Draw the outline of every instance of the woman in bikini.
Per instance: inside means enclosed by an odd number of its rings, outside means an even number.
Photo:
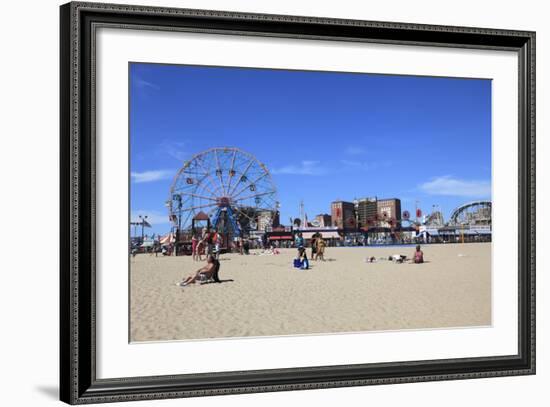
[[[210,254],[207,259],[207,264],[192,275],[189,276],[181,282],[176,284],[183,287],[189,284],[195,283],[195,282],[201,275],[207,278],[211,277],[215,271],[217,264],[217,260]]]

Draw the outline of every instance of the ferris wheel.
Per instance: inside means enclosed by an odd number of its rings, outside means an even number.
[[[262,213],[273,213],[278,210],[277,192],[268,169],[252,155],[237,148],[225,147],[208,149],[190,158],[177,173],[170,188],[170,198],[167,204],[170,212],[170,218],[174,226],[181,230],[187,230],[191,228],[193,219],[197,216],[205,214],[210,218],[212,228],[238,236],[244,231],[256,228],[258,215]]]

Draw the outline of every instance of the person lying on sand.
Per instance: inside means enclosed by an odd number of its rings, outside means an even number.
[[[258,254],[261,255],[276,255],[280,254],[280,251],[277,249],[273,247],[271,247],[265,250],[263,250]]]
[[[393,261],[397,263],[402,263],[406,261],[407,257],[406,255],[396,254],[394,254],[388,257],[389,262],[390,261]]]
[[[217,267],[219,267],[219,264],[215,258],[210,254],[207,258],[207,264],[192,275],[189,276],[181,282],[175,284],[182,287],[193,283],[202,275],[208,278],[212,277]]]

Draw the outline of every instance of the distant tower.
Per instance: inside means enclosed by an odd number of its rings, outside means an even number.
[[[303,200],[301,200],[299,210],[301,223],[302,227],[307,227],[307,221],[305,217],[304,204]]]

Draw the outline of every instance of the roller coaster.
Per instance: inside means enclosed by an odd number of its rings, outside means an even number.
[[[491,226],[492,205],[491,201],[482,200],[484,201],[477,201],[469,202],[458,207],[451,213],[448,224],[450,226],[467,226],[471,227],[482,226]]]

